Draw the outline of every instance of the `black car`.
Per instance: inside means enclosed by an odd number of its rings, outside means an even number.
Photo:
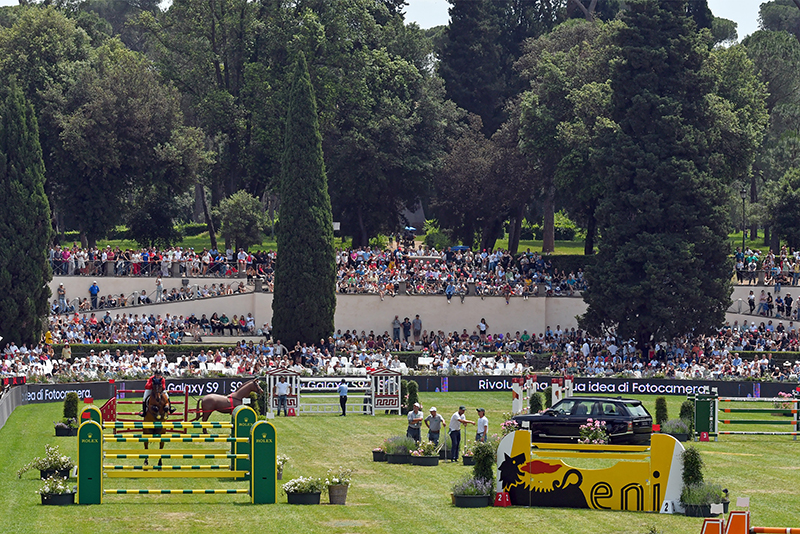
[[[650,445],[652,430],[652,417],[639,400],[616,398],[592,397],[570,397],[560,401],[542,413],[527,415],[518,415],[512,418],[521,428],[531,430],[532,442],[576,443],[579,438],[579,427],[587,423],[588,419],[605,421],[610,443],[632,445]]]

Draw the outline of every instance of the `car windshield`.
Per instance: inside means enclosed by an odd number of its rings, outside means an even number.
[[[627,404],[626,406],[629,412],[635,417],[647,417],[649,415],[643,405],[639,404]]]

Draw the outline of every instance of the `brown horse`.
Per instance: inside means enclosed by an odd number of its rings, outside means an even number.
[[[232,413],[235,407],[243,404],[242,399],[249,396],[251,392],[255,391],[260,394],[264,392],[259,385],[257,379],[253,379],[243,385],[234,392],[226,397],[218,394],[209,394],[198,400],[195,412],[196,414],[194,421],[196,421],[202,417],[202,422],[207,422],[212,412],[217,411],[221,413],[228,414]],[[203,429],[203,433],[206,433],[206,429]]]
[[[163,378],[155,377],[152,383],[152,392],[148,399],[144,419],[145,422],[161,422],[165,421],[170,412],[170,403],[169,398],[164,389],[164,383]],[[142,434],[148,434],[158,436],[164,433],[164,429],[158,428],[144,429]],[[144,445],[146,451],[149,447],[149,443],[145,440]],[[159,443],[159,450],[163,449],[164,443],[163,441]],[[157,465],[161,466],[163,461],[159,458]],[[144,465],[148,465],[148,460],[144,459]]]

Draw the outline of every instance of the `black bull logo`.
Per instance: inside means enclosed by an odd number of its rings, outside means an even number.
[[[526,456],[522,454],[511,457],[504,453],[504,459],[499,467],[499,478],[504,491],[508,492],[511,503],[517,505],[533,505],[547,507],[589,508],[584,494],[581,488],[583,477],[579,470],[567,467],[563,474],[542,487],[533,487],[522,482],[525,471],[531,475],[554,474],[563,468],[559,465],[554,465],[539,461],[526,462]]]

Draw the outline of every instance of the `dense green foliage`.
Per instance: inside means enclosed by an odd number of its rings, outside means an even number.
[[[738,110],[746,106],[749,99],[727,99],[715,92],[715,76],[705,65],[709,58],[708,47],[678,2],[635,1],[621,19],[627,25],[618,32],[616,40],[626,61],[617,62],[611,77],[611,120],[615,123],[600,161],[605,191],[597,212],[601,236],[597,266],[588,268],[589,289],[583,294],[589,308],[579,322],[589,331],[596,334],[614,329],[622,338],[636,338],[641,349],[653,341],[682,334],[708,332],[723,322],[731,291],[727,241],[728,217],[725,199],[732,172],[745,173],[749,163],[747,150],[738,161],[730,151],[730,143],[722,140],[730,136],[737,145],[754,146],[761,139],[756,135],[738,135],[730,128]]]
[[[669,419],[668,414],[666,398],[662,396],[656,398],[655,405],[655,418],[654,423],[660,425],[664,423]]]
[[[3,200],[0,206],[0,290],[0,322],[5,342],[27,343],[31,347],[38,342],[42,332],[44,319],[46,315],[50,290],[47,284],[53,276],[47,260],[47,249],[51,233],[49,203],[44,189],[45,179],[37,120],[32,106],[28,103],[14,79],[0,93],[0,196]]]
[[[314,94],[303,53],[298,53],[291,96],[288,106],[280,192],[281,199],[280,220],[277,231],[277,263],[275,271],[275,291],[273,303],[273,336],[288,346],[294,346],[296,342],[316,343],[329,337],[334,331],[335,293],[335,262],[332,217]]]
[[[66,393],[65,399],[63,403],[63,414],[64,418],[69,419],[77,419],[78,413],[78,407],[79,399],[77,393],[73,392]]]
[[[220,219],[221,225],[220,233],[234,244],[236,248],[246,249],[250,246],[262,242],[263,234],[267,226],[267,222],[263,207],[257,198],[242,190],[235,193],[221,202],[216,212]]]

